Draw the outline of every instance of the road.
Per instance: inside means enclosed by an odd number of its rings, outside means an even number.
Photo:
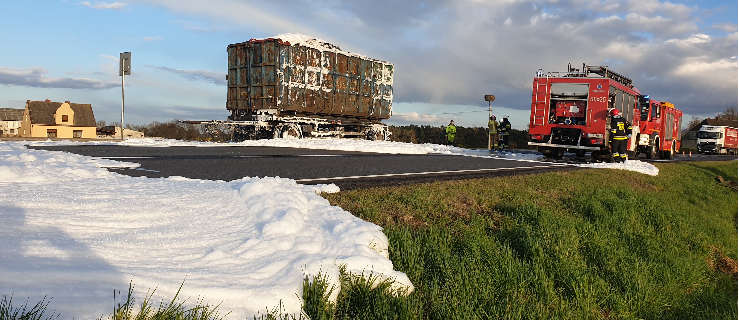
[[[267,147],[141,147],[102,145],[82,145],[78,146],[46,146],[29,148],[57,151],[64,151],[84,155],[123,161],[140,163],[140,167],[135,169],[113,168],[109,170],[132,176],[162,177],[181,176],[190,178],[228,181],[250,176],[254,177],[275,176],[293,179],[303,184],[335,183],[344,190],[379,185],[393,185],[456,179],[522,174],[558,170],[574,170],[578,168],[569,164],[510,160],[450,155],[404,155]]]
[[[231,146],[217,147],[143,147],[104,145],[81,145],[77,146],[46,146],[29,148],[68,152],[116,160],[140,163],[137,169],[109,168],[109,170],[132,176],[162,177],[182,176],[187,178],[230,181],[246,177],[276,176],[293,179],[304,184],[334,183],[345,190],[380,185],[394,185],[435,181],[533,173],[557,170],[575,170],[579,168],[568,163],[537,162],[450,155],[404,155],[288,148]],[[674,161],[735,160],[737,156],[677,155]],[[659,162],[666,160],[653,160]]]

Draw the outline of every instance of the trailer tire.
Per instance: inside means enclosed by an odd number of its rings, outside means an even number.
[[[384,131],[385,130],[373,130],[375,129],[367,131],[367,132],[366,136],[367,140],[376,141],[385,141],[386,139],[386,135]]]
[[[274,138],[293,139],[298,139],[302,138],[302,131],[300,127],[296,124],[292,123],[282,124],[275,127],[274,134]]]

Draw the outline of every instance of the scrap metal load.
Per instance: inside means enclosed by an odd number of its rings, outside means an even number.
[[[229,121],[243,123],[236,132],[247,138],[258,138],[271,135],[275,137],[296,136],[320,136],[361,137],[376,140],[385,140],[389,135],[388,128],[379,121],[391,117],[392,110],[394,65],[388,62],[363,56],[345,51],[336,46],[318,39],[302,35],[287,34],[264,39],[254,39],[228,46],[228,90],[226,107],[230,112]]]
[[[633,124],[627,146],[628,152],[632,157],[644,152],[648,158],[671,158],[680,147],[680,130],[682,114],[672,103],[657,101],[642,93],[633,85],[632,80],[603,66],[590,66],[583,64],[581,69],[568,65],[568,72],[553,72],[545,73],[539,69],[533,83],[530,123],[529,128],[530,140],[529,145],[536,146],[546,157],[561,158],[566,151],[573,152],[582,157],[589,151],[593,160],[610,159],[610,111],[617,108],[628,123]]]

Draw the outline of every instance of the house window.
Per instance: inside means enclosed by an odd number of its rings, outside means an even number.
[[[15,134],[15,129],[10,129],[10,134]]]
[[[62,115],[62,122],[68,122],[68,115]]]
[[[50,138],[56,138],[57,136],[57,130],[55,129],[47,129],[47,137]]]
[[[73,138],[82,138],[82,130],[73,130]]]

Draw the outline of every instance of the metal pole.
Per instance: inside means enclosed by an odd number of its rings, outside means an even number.
[[[490,130],[489,129],[488,140],[488,150],[492,150],[492,138]],[[492,112],[491,101],[487,101],[489,102],[489,120],[490,122],[490,117],[492,117]]]
[[[124,133],[123,135],[124,127],[124,118],[125,98],[124,90],[125,80],[125,69],[122,75],[122,82],[121,86],[122,98],[121,119],[121,140],[124,140]],[[124,61],[120,62],[123,63],[123,62]]]

